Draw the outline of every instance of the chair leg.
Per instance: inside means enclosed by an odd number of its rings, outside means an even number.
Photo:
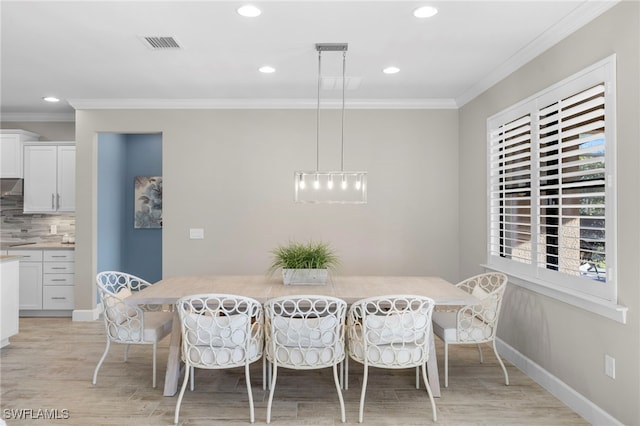
[[[254,423],[255,419],[254,412],[254,405],[253,401],[252,390],[250,382],[250,377],[249,364],[248,361],[245,365],[245,377],[248,395],[250,408],[250,423]]]
[[[184,393],[186,389],[187,384],[189,380],[189,375],[190,371],[192,371],[191,367],[187,365],[185,365],[185,375],[178,399],[176,405],[174,419],[174,424],[176,425],[178,424],[179,414],[181,404]]]
[[[504,364],[497,350],[495,340],[493,340],[493,349],[496,356],[500,364],[502,369],[505,376],[505,385],[509,386],[509,382],[508,373]]]
[[[448,387],[448,344],[445,340],[444,343],[444,362],[445,382],[445,387]]]
[[[363,423],[363,417],[364,401],[366,392],[366,388],[368,379],[368,364],[365,362],[364,366],[364,370],[362,386],[360,403],[359,412],[359,423]]]
[[[263,390],[266,390],[267,386],[266,381],[266,357],[267,356],[263,355],[262,364],[262,374]]]
[[[341,410],[341,420],[344,424],[346,420],[345,415],[345,407],[343,398],[341,388],[339,381],[337,369],[337,364],[333,364],[333,371],[334,379],[336,387],[338,394]]]
[[[432,413],[433,421],[436,422],[437,420],[437,415],[435,402],[432,391],[427,378],[426,369],[426,365],[422,365],[422,371],[423,379],[426,385],[428,395],[431,403],[432,409]]]
[[[156,363],[157,345],[157,341],[154,341],[153,346],[153,378],[152,380],[153,388],[156,388]]]
[[[110,347],[110,340],[107,336],[107,341],[106,345],[105,350],[96,367],[94,371],[93,380],[92,382],[94,386],[95,385],[97,381],[97,374],[107,355]]]
[[[415,385],[417,390],[418,389],[420,388],[420,384],[419,373],[420,367],[416,367],[415,372],[416,385]]]
[[[125,348],[124,357],[124,362],[127,362],[128,360],[128,354],[130,346],[129,344],[126,344]]]
[[[190,371],[191,376],[190,383],[190,391],[194,391],[195,385],[195,374],[194,367],[191,367],[191,373]]]
[[[345,357],[345,364],[344,383],[344,389],[347,390],[348,390],[349,375],[349,357],[347,354]]]
[[[477,346],[479,353],[480,364],[484,362],[483,357],[483,353],[482,349],[481,344],[478,344]]]
[[[271,419],[271,415],[272,405],[273,396],[277,379],[277,361],[269,365],[273,365],[273,372],[272,379],[270,383],[270,389],[267,410],[267,416],[266,423],[269,424]]]

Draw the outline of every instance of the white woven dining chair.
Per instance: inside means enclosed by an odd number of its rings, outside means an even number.
[[[400,369],[420,367],[431,405],[433,421],[437,420],[436,406],[431,389],[428,383],[425,364],[428,360],[430,347],[432,339],[431,334],[432,314],[434,306],[434,299],[413,295],[389,295],[359,300],[350,307],[347,319],[348,349],[350,358],[364,365],[359,414],[359,422],[363,423],[365,397],[368,379],[369,367],[388,369]]]
[[[249,401],[251,423],[255,422],[254,407],[249,368],[250,364],[260,359],[263,353],[264,337],[264,317],[262,305],[254,299],[237,295],[223,294],[198,294],[181,298],[176,303],[181,324],[182,342],[182,358],[185,365],[185,376],[176,405],[174,423],[178,424],[180,408],[189,377],[194,372],[194,368],[207,369],[223,369],[244,367],[246,384]]]
[[[481,303],[474,305],[465,305],[454,311],[436,311],[433,315],[434,334],[444,341],[444,357],[445,387],[448,387],[448,359],[449,345],[475,344],[478,348],[481,363],[483,362],[482,343],[491,343],[495,354],[505,376],[505,385],[509,385],[508,373],[502,360],[497,351],[495,340],[501,304],[507,283],[507,276],[501,273],[487,273],[474,276],[455,285],[479,299]]]
[[[153,345],[153,387],[156,388],[157,352],[157,343],[172,332],[173,313],[159,311],[157,305],[143,306],[127,305],[124,300],[134,292],[139,291],[151,284],[144,280],[131,274],[115,271],[105,271],[97,274],[96,281],[104,312],[103,316],[106,332],[106,347],[94,371],[92,383],[96,385],[98,372],[107,356],[112,342],[126,345],[124,357],[125,363],[128,358],[129,345],[133,344],[140,345]],[[148,311],[143,308],[151,309],[155,311]]]
[[[279,367],[298,370],[308,370],[332,367],[335,384],[340,404],[341,414],[341,421],[345,423],[345,407],[338,376],[337,366],[345,359],[345,319],[347,306],[345,301],[334,297],[311,295],[281,297],[269,300],[265,304],[265,352],[267,360],[273,365],[273,371],[267,409],[267,424],[271,421],[272,405]]]

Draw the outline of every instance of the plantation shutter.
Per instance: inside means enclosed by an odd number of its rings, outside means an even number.
[[[539,183],[538,200],[539,211],[538,248],[538,267],[562,272],[571,275],[585,274],[588,268],[598,280],[597,264],[605,264],[605,192],[606,188],[605,153],[605,87],[601,84],[544,107],[537,112],[537,141],[538,157],[537,178]]]
[[[530,115],[528,114],[490,130],[489,138],[490,144],[489,172],[490,176],[489,188],[490,210],[489,228],[490,236],[489,248],[491,256],[497,256],[525,263],[532,263],[532,236],[531,232],[532,192],[531,166],[532,162],[531,121]]]

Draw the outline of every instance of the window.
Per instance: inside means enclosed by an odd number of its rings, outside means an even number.
[[[488,258],[489,266],[555,288],[595,297],[610,302],[616,302],[615,259],[615,155],[615,92],[614,88],[615,58],[609,58],[488,119],[488,189],[489,195]]]

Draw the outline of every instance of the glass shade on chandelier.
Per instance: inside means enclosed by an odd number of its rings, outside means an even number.
[[[294,187],[295,201],[301,203],[358,204],[365,204],[367,201],[367,172],[337,171],[296,171],[294,175]]]

